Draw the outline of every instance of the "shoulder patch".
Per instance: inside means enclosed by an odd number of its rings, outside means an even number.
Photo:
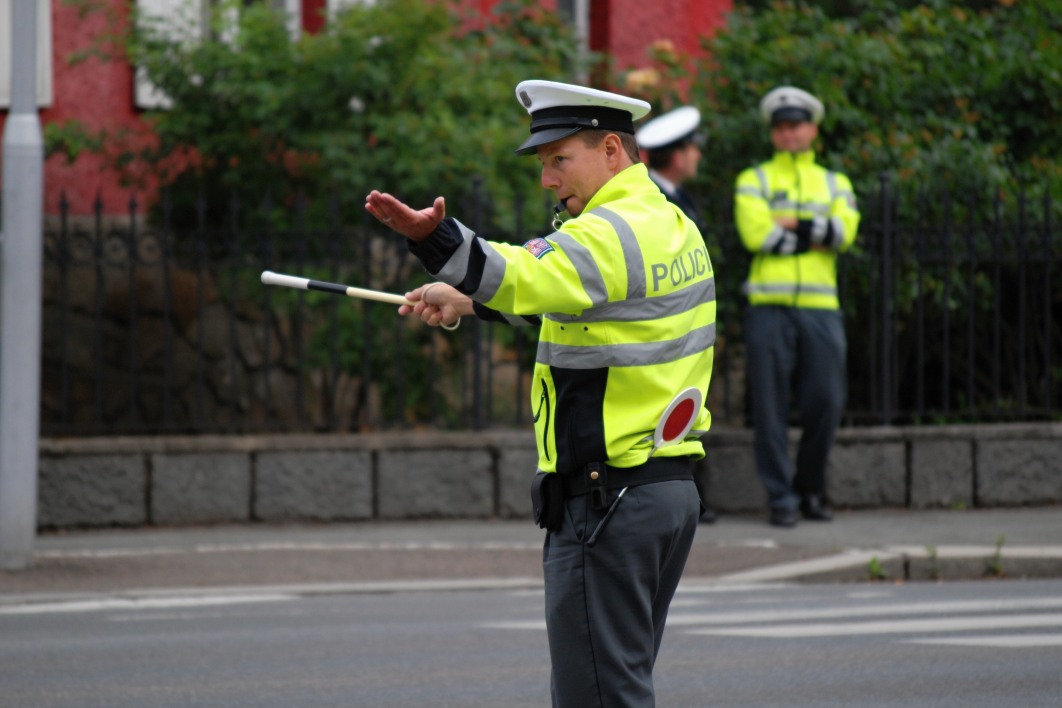
[[[545,238],[535,238],[524,243],[523,247],[531,253],[535,258],[540,259],[549,252],[554,250],[551,244]]]

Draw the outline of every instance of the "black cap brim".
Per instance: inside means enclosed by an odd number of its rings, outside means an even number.
[[[568,126],[570,127],[544,129],[531,134],[525,142],[515,150],[515,154],[520,155],[525,155],[534,154],[540,146],[571,136],[583,128],[579,126]]]
[[[812,115],[810,111],[799,107],[791,106],[777,109],[771,114],[771,126],[781,123],[803,123],[812,121]]]

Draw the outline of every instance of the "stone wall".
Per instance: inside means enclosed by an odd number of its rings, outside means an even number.
[[[151,437],[51,439],[41,440],[38,526],[48,529],[124,526],[267,522],[313,522],[447,518],[529,518],[529,488],[536,457],[530,432],[507,430],[476,433],[421,432],[406,434]],[[891,428],[852,428],[840,430],[828,472],[830,498],[838,508],[964,508],[1062,503],[1062,423]],[[765,511],[765,496],[755,475],[751,430],[718,428],[705,438],[709,453],[698,470],[707,477],[712,503],[721,513]],[[791,439],[794,449],[800,432],[794,430]]]

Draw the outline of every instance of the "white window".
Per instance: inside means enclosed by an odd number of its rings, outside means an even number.
[[[137,0],[137,8],[141,19],[157,26],[164,26],[169,37],[173,40],[188,44],[198,43],[205,37],[211,0]],[[142,68],[136,67],[135,107],[145,109],[164,109],[170,107],[171,101],[166,95],[149,81]],[[291,36],[296,39],[301,31],[301,10],[302,0],[270,0],[273,4],[284,11]]]
[[[376,0],[326,0],[325,4],[327,16],[331,17],[343,10],[356,5],[364,5],[371,6],[375,5]]]
[[[52,102],[51,31],[51,13],[50,0],[36,0],[37,11],[36,26],[36,70],[37,78],[36,87],[37,105],[41,107],[50,106]],[[12,82],[12,2],[17,0],[0,0],[0,107],[6,108],[10,106]]]

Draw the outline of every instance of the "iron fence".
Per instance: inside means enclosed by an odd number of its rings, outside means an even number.
[[[394,314],[394,307],[311,292],[264,287],[258,279],[263,269],[400,293],[428,279],[397,236],[384,232],[337,197],[312,202],[210,205],[204,196],[177,215],[167,196],[147,221],[134,199],[121,218],[110,218],[98,199],[92,218],[72,218],[64,205],[45,235],[42,433],[46,435],[347,431],[424,426],[466,429],[530,424],[527,398],[537,333],[468,319],[456,333],[433,330]],[[1062,372],[1058,318],[1062,290],[1052,282],[1062,256],[1056,209],[1049,195],[1030,198],[1029,193],[972,195],[960,200],[945,192],[898,193],[884,177],[877,193],[864,200],[858,245],[840,258],[839,281],[849,340],[847,425],[1057,419]],[[749,261],[733,227],[730,203],[704,204],[712,225],[706,235],[716,272],[719,312],[717,355],[709,403],[717,422],[743,425],[745,401],[740,289]],[[486,225],[478,195],[465,222],[486,237],[516,243],[548,231],[552,213],[546,200],[515,203],[512,228],[504,233]]]

